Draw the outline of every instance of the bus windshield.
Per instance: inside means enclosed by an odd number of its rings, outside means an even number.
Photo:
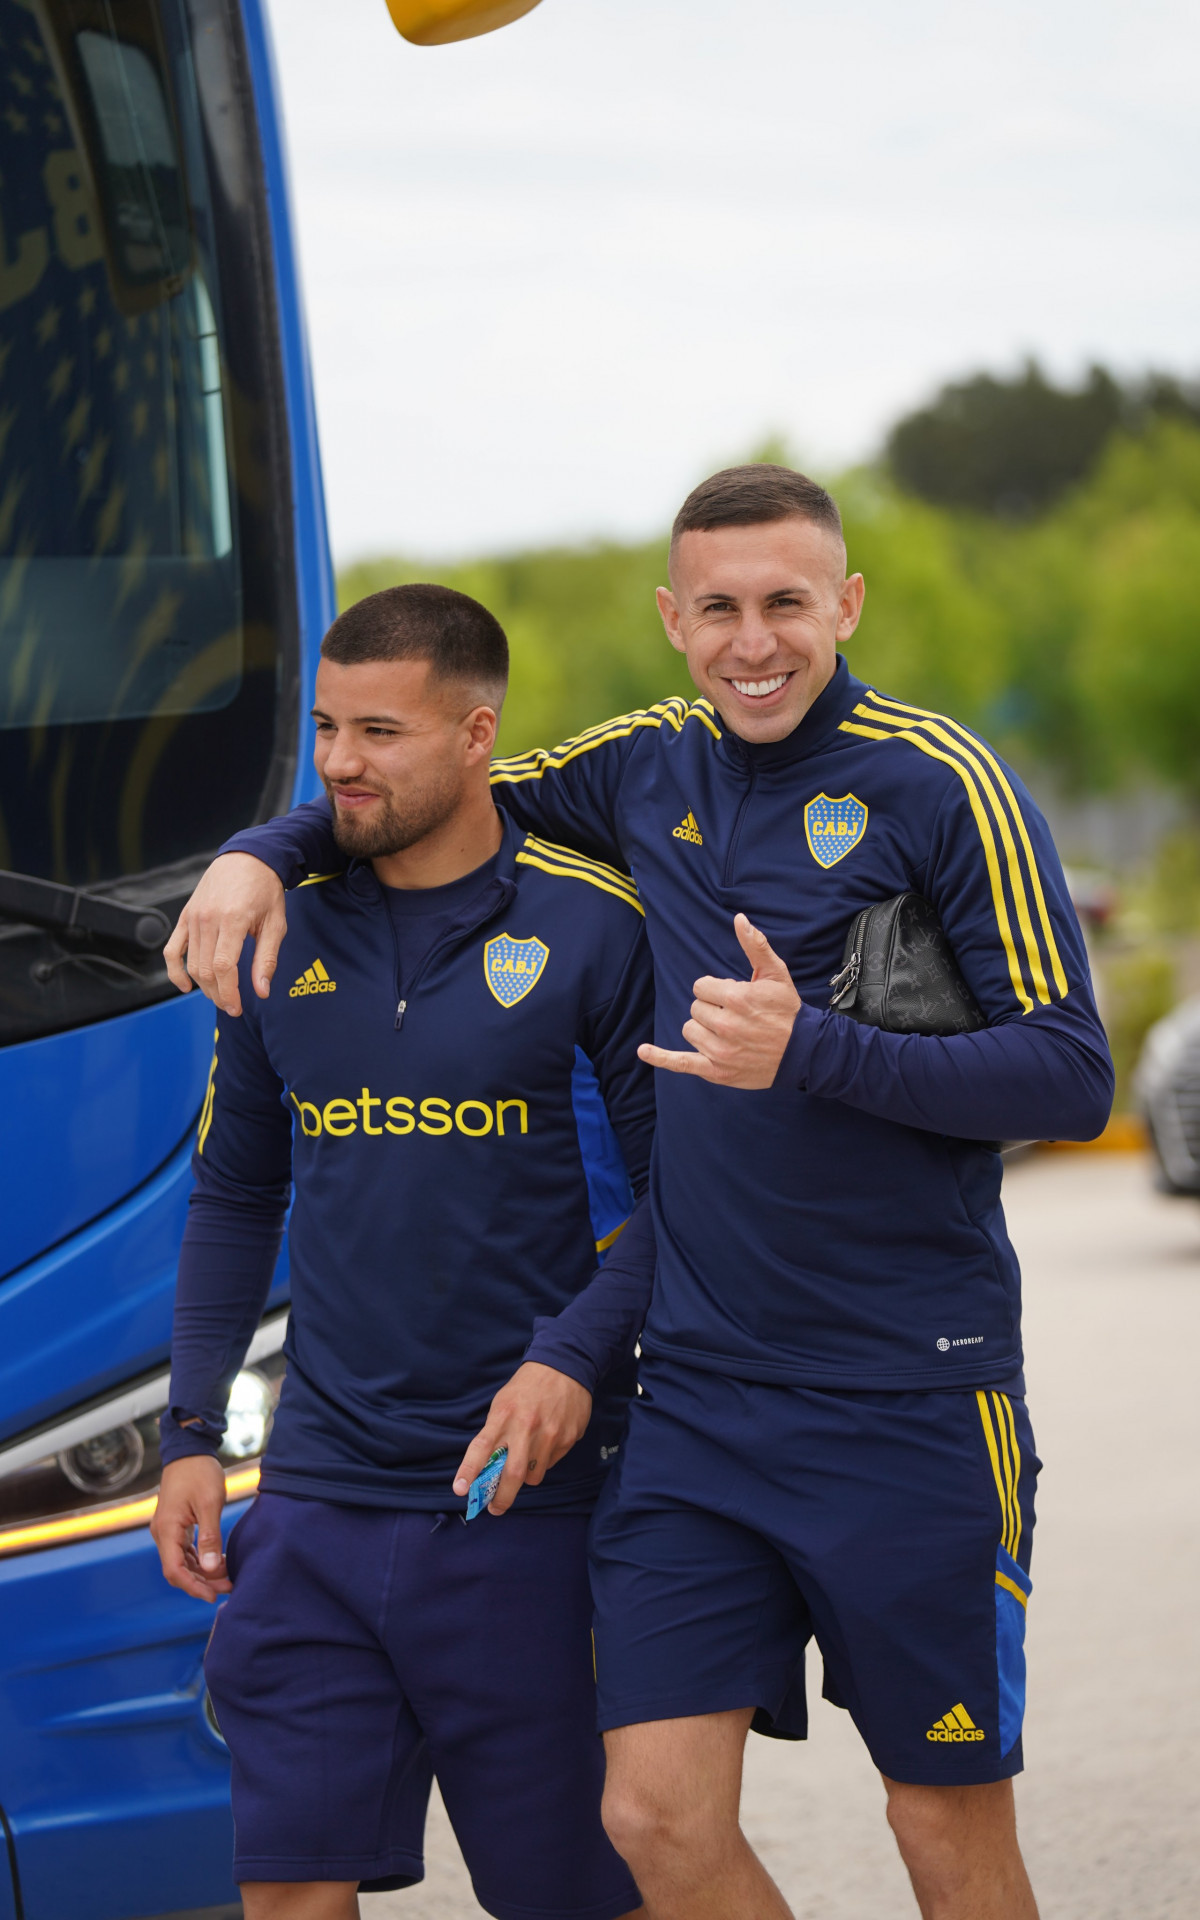
[[[208,853],[232,826],[287,800],[277,743],[284,661],[295,635],[283,562],[290,557],[282,399],[275,390],[275,319],[261,236],[261,190],[238,69],[239,46],[220,0],[0,0],[0,824],[0,867],[77,888],[146,875]],[[42,993],[39,1031],[105,1011],[76,968],[75,997]],[[0,1033],[4,1014],[11,928],[0,924]]]

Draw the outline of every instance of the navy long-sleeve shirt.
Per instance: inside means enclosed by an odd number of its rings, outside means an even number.
[[[357,864],[297,889],[272,997],[258,1001],[243,967],[243,1017],[218,1021],[213,1070],[193,1162],[196,1184],[179,1266],[169,1409],[162,1422],[164,1459],[219,1449],[229,1388],[266,1300],[292,1181],[296,1192],[288,1230],[292,1296],[283,1391],[264,1465],[263,1487],[355,1504],[453,1508],[452,1475],[499,1387],[519,1363],[536,1317],[552,1318],[590,1281],[624,1178],[609,1167],[609,1193],[599,1192],[594,1133],[611,1124],[635,1196],[645,1193],[654,1120],[654,1082],[635,1052],[652,1027],[651,969],[640,902],[627,876],[517,831],[508,821],[498,858],[441,896],[433,939],[412,932],[416,897],[404,900],[401,930],[371,867]],[[522,1504],[583,1511],[593,1501],[622,1428],[633,1376],[630,1356],[603,1381],[587,1436]],[[597,1083],[604,1110],[580,1105],[582,1078]]]
[[[639,886],[655,968],[657,1041],[677,1048],[698,974],[746,976],[732,918],[744,909],[788,965],[803,1002],[775,1085],[757,1093],[718,1088],[692,1076],[660,1075],[651,1197],[658,1270],[642,1338],[644,1350],[743,1377],[846,1389],[962,1386],[1012,1382],[1021,1365],[1019,1268],[1003,1221],[1000,1156],[986,1143],[1005,1137],[1090,1138],[1103,1128],[1112,1100],[1112,1064],[1094,1003],[1082,938],[1046,823],[1016,775],[968,728],[867,688],[844,663],[795,731],[779,743],[752,745],[725,731],[709,702],[674,699],[601,725],[572,741],[495,763],[494,791],[524,824],[629,869]],[[850,923],[862,908],[909,889],[933,902],[988,1026],[978,1034],[943,1038],[880,1033],[827,1008]],[[226,843],[264,858],[288,884],[331,854],[328,812],[318,803]]]

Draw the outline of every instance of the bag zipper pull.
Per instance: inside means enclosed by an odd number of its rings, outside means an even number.
[[[861,958],[859,952],[854,952],[845,966],[830,979],[830,986],[835,990],[831,996],[830,1005],[834,1006],[853,987],[858,983],[861,969]]]
[[[401,999],[398,1004],[396,1011],[394,1022],[394,1031],[401,1031],[407,1004],[406,999]]]

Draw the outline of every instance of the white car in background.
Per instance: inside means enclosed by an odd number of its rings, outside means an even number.
[[[1159,1185],[1168,1193],[1200,1197],[1200,996],[1184,1002],[1149,1029],[1135,1075],[1135,1092],[1160,1166]]]

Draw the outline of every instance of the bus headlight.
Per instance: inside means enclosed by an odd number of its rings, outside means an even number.
[[[153,1515],[161,1471],[158,1418],[169,1399],[169,1375],[162,1371],[131,1383],[0,1447],[0,1558],[148,1525]],[[227,1431],[219,1459],[226,1469],[227,1498],[234,1501],[253,1493],[258,1483],[258,1460],[266,1445],[284,1371],[283,1345],[287,1315],[278,1311],[260,1325],[247,1355],[247,1365],[235,1377],[228,1402]]]
[[[146,1446],[139,1428],[131,1423],[124,1423],[57,1454],[57,1463],[62,1473],[74,1488],[85,1494],[102,1496],[116,1493],[137,1479],[145,1462]]]
[[[275,1397],[266,1378],[256,1370],[246,1369],[237,1374],[232,1384],[227,1410],[225,1441],[222,1452],[235,1460],[256,1457],[263,1452],[275,1404]]]

